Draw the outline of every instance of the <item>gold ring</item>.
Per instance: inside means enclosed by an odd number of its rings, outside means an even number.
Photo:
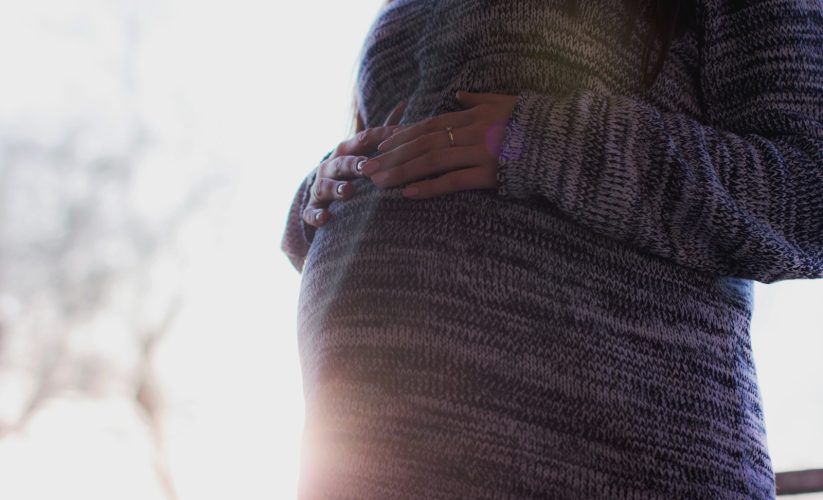
[[[452,127],[446,127],[446,131],[448,134],[450,145],[451,146],[455,146],[453,130]]]

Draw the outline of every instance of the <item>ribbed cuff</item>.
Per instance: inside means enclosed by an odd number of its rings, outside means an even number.
[[[544,192],[546,186],[540,186],[541,178],[552,174],[546,170],[556,170],[560,167],[557,153],[562,151],[562,140],[551,122],[552,111],[557,99],[551,96],[541,95],[527,90],[519,95],[506,128],[505,136],[498,157],[497,179],[498,183],[498,194],[505,197],[526,198],[549,194]]]

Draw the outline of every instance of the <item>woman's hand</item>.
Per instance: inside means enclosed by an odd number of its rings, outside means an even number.
[[[330,157],[324,161],[316,168],[314,180],[311,190],[311,198],[303,212],[302,217],[307,224],[317,227],[321,226],[327,222],[330,215],[327,208],[332,201],[349,199],[354,193],[354,187],[352,183],[345,181],[362,176],[361,168],[368,158],[364,156],[375,152],[378,144],[388,138],[399,121],[405,108],[405,101],[401,101],[388,116],[383,126],[362,130],[351,138],[340,143],[335,149]]]
[[[362,174],[369,176],[378,187],[385,188],[407,184],[402,195],[413,198],[429,198],[464,190],[497,188],[498,155],[505,136],[506,127],[518,97],[510,95],[469,93],[461,91],[457,93],[457,100],[468,109],[439,115],[405,128],[387,139],[377,147],[381,154],[363,164]],[[422,180],[434,175],[438,176],[432,179]],[[447,130],[451,127],[451,138]]]

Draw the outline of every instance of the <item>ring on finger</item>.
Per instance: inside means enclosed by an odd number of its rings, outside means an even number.
[[[449,146],[451,147],[455,146],[455,141],[454,137],[453,128],[451,127],[446,127],[446,131],[448,135],[449,142]]]

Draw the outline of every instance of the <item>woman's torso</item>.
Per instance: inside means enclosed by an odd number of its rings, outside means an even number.
[[[406,200],[397,189],[380,190],[359,179],[355,198],[331,205],[331,222],[317,231],[306,261],[300,301],[299,336],[306,402],[303,490],[307,496],[440,498],[765,497],[773,487],[759,401],[751,398],[757,387],[748,334],[751,306],[751,282],[700,274],[586,230],[544,201],[503,199],[490,191],[467,191],[429,200]],[[409,98],[403,124],[459,108],[452,95],[459,89],[481,92],[566,94],[580,88],[635,96],[659,107],[699,118],[699,27],[675,42],[655,86],[647,92],[641,86],[640,33],[628,41],[615,35],[629,22],[618,0],[581,3],[578,17],[566,17],[559,1],[396,1],[379,16],[365,44],[358,81],[366,126],[379,125],[398,99]]]

